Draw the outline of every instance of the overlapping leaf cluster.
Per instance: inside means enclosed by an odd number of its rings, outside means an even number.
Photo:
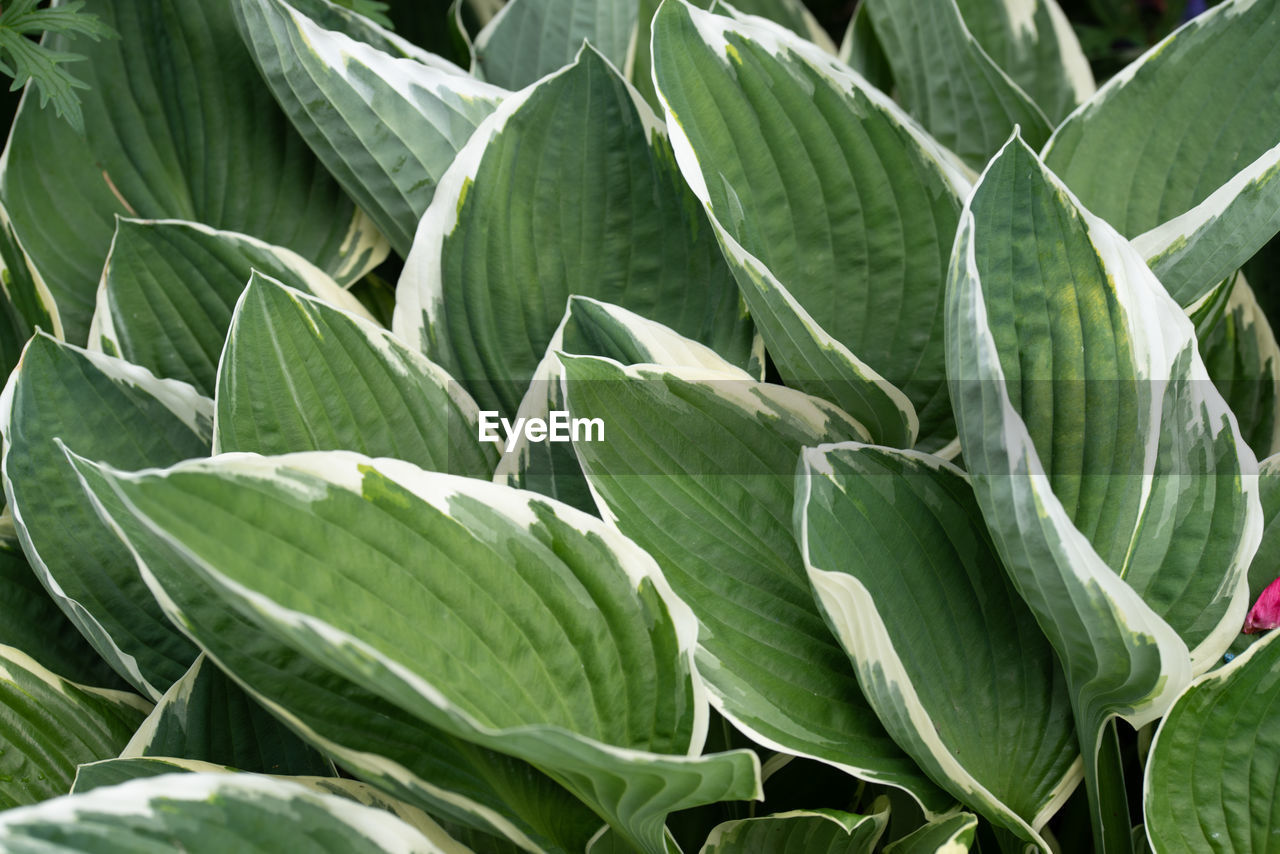
[[[468,68],[426,51],[349,8],[322,0],[99,0],[86,6],[121,38],[89,44],[51,36],[45,47],[87,53],[83,135],[26,96],[4,152],[0,182],[5,516],[0,556],[0,848],[16,851],[133,851],[157,844],[212,851],[646,852],[1265,851],[1274,848],[1280,646],[1239,634],[1249,606],[1275,576],[1278,344],[1241,268],[1280,228],[1280,1],[1226,0],[1098,89],[1054,0],[864,0],[838,50],[798,4],[511,0],[476,34]],[[481,414],[544,420],[554,411],[603,424],[603,435],[567,443],[481,441]]]

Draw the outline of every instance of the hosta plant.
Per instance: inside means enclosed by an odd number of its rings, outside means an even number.
[[[1280,623],[1280,352],[1266,310],[1280,281],[1264,250],[1280,223],[1280,0],[1227,0],[1192,20],[1099,88],[1055,0],[863,0],[838,46],[794,0],[692,5],[684,0],[466,0],[438,13],[428,48],[386,26],[415,19],[406,4],[315,0],[94,0],[83,5],[102,33],[55,27],[35,56],[79,53],[81,127],[24,93],[0,165],[4,512],[0,525],[0,847],[10,851],[743,852],[1276,851],[1280,647],[1265,631]]]

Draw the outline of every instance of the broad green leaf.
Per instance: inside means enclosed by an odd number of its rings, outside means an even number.
[[[460,842],[459,833],[466,834],[466,829],[439,823],[423,811],[409,804],[390,797],[378,789],[360,781],[332,776],[276,776],[272,778],[302,786],[314,792],[335,796],[391,813],[430,837],[438,837],[442,831]],[[95,789],[140,779],[178,773],[238,773],[235,769],[197,760],[161,757],[157,758],[111,759],[80,765],[69,794],[82,794]],[[513,848],[493,848],[502,844],[492,837],[482,839],[483,852],[518,850]]]
[[[730,7],[722,2],[699,0],[694,4],[702,8],[712,8],[720,14],[744,13],[764,18],[782,26],[834,56],[839,50],[821,24],[800,0],[739,0]],[[651,26],[654,15],[661,4],[659,0],[640,0],[639,24],[633,60],[628,71],[628,77],[653,107],[661,109],[652,79]]]
[[[398,287],[394,328],[402,339],[418,346],[468,388],[482,408],[513,415],[564,313],[568,295],[579,294],[618,304],[712,347],[731,361],[746,361],[753,335],[730,272],[703,214],[694,202],[675,165],[666,137],[649,108],[601,55],[588,46],[571,67],[506,100],[468,142],[444,178],[423,220]]]
[[[894,82],[903,106],[941,143],[953,151],[971,168],[982,169],[1017,126],[1029,144],[1037,148],[1049,138],[1052,126],[1044,113],[979,43],[967,25],[955,0],[917,0],[907,3],[890,0],[867,0],[866,14],[892,70]]]
[[[1061,659],[1070,684],[1092,806],[1098,814],[1111,808],[1099,800],[1098,752],[1104,723],[1116,714],[1139,726],[1160,716],[1193,673],[1214,664],[1235,635],[1247,609],[1245,571],[1261,532],[1254,457],[1240,437],[1234,419],[1207,376],[1190,322],[1125,239],[1083,207],[1016,136],[988,168],[971,198],[960,230],[948,294],[948,370],[965,464],[998,553]],[[1129,825],[1094,818],[1109,843],[1129,834]]]
[[[864,694],[893,738],[943,787],[975,811],[1029,843],[1047,847],[1038,831],[1059,809],[1081,779],[1069,691],[1052,649],[1008,578],[985,531],[981,511],[962,472],[931,456],[851,443],[806,449],[797,475],[796,530],[809,575],[824,616],[855,666]]]
[[[479,411],[469,395],[442,370],[376,324],[255,274],[238,304],[221,364],[213,445],[217,452],[244,451],[272,454],[309,450],[346,449],[407,460],[423,468],[489,478],[498,461],[497,449],[476,440]]]
[[[37,334],[25,349],[23,359],[0,398],[0,427],[5,439],[3,473],[5,492],[24,551],[42,584],[93,647],[124,678],[153,701],[188,669],[197,651],[164,617],[139,575],[129,551],[99,519],[58,443],[112,464],[135,467],[162,465],[208,454],[213,404],[183,382],[157,379],[143,368]]]
[[[761,852],[804,851],[813,854],[870,854],[886,828],[888,820],[888,809],[866,816],[832,810],[819,809],[779,813],[762,817],[723,823],[713,829],[699,854],[757,854]]]
[[[1280,112],[1275,109],[1275,93],[1280,87],[1280,53],[1274,49],[1280,34],[1280,0],[1228,0],[1188,22],[1114,77],[1059,126],[1043,152],[1045,160],[1090,210],[1128,237],[1139,235],[1190,210],[1276,145],[1280,132]],[[1204,248],[1209,252],[1222,238],[1221,234]]]
[[[1162,723],[1151,748],[1144,783],[1144,806],[1147,834],[1154,850],[1163,854],[1196,854],[1213,851],[1246,854],[1276,851],[1277,837],[1275,815],[1279,798],[1280,756],[1275,749],[1275,734],[1280,723],[1280,634],[1274,632],[1224,667],[1201,678],[1181,695]]]
[[[245,854],[274,854],[281,851],[306,851],[321,854],[470,854],[468,850],[439,830],[429,836],[386,811],[331,794],[321,794],[295,783],[255,774],[177,773],[142,779],[0,814],[0,847],[14,854],[135,854],[142,851],[179,850],[194,854],[233,851]]]
[[[884,95],[832,58],[780,28],[754,20],[737,20],[708,14],[682,2],[665,3],[655,21],[655,74],[681,170],[694,192],[741,250],[732,252],[748,298],[758,289],[744,265],[756,261],[807,311],[810,321],[760,319],[767,346],[800,380],[813,380],[788,339],[789,325],[804,324],[806,337],[824,340],[827,334],[878,375],[905,392],[919,414],[921,444],[938,448],[954,437],[946,394],[941,329],[946,266],[968,181],[938,145]],[[824,381],[846,378],[849,360],[841,355],[834,376],[822,358],[815,365]]]
[[[958,813],[946,818],[941,818],[922,827],[885,847],[884,854],[965,854],[970,851],[975,839],[978,821],[976,817],[967,813]]]
[[[68,681],[46,669],[24,653],[9,646],[0,646],[0,731],[4,749],[0,754],[0,811],[66,794],[78,764],[115,756],[147,712],[148,704],[138,696],[123,692],[87,688]]]
[[[116,518],[125,538],[133,543],[141,570],[169,618],[191,635],[223,671],[233,676],[244,690],[307,741],[341,763],[343,767],[397,797],[447,819],[511,841],[527,852],[562,854],[581,851],[600,825],[600,819],[561,787],[523,761],[481,748],[436,729],[279,642],[230,606],[208,582],[186,570],[181,557],[163,543],[155,541],[114,497],[109,485],[86,469],[81,472],[103,513]]]
[[[750,366],[757,371],[754,376],[728,361],[704,345],[681,336],[669,328],[614,305],[575,295],[570,297],[568,309],[534,375],[516,417],[550,419],[552,411],[564,411],[559,353],[601,356],[626,364],[653,363],[671,366],[693,367],[741,380],[762,379],[763,365],[753,361]],[[594,513],[596,506],[571,444],[531,441],[523,433],[510,451],[505,450],[493,478],[497,482],[538,492]]]
[[[794,471],[802,446],[866,438],[864,429],[833,405],[795,390],[699,370],[621,365],[602,358],[562,356],[567,407],[573,417],[602,418],[606,440],[574,443],[603,515],[655,557],[676,594],[690,605],[699,622],[697,670],[713,696],[716,708],[753,740],[772,749],[818,759],[860,777],[904,788],[931,811],[945,810],[950,803],[891,740],[862,695],[847,657],[822,621],[791,529]]]
[[[1243,169],[1193,208],[1135,237],[1132,242],[1174,298],[1185,307],[1193,304],[1212,288],[1257,253],[1280,229],[1280,145],[1276,145]]]
[[[379,263],[387,245],[291,129],[264,86],[238,37],[227,0],[98,0],[88,8],[121,36],[97,42],[52,35],[45,43],[57,49],[70,48],[89,57],[77,67],[90,86],[84,96],[85,133],[81,135],[27,96],[20,106],[0,170],[0,200],[8,209],[15,229],[58,304],[69,341],[85,342],[97,287],[118,215],[150,219],[178,218],[247,234],[298,252],[345,284]]]
[[[878,443],[899,447],[909,447],[915,444],[919,428],[919,419],[913,405],[903,392],[884,379],[823,329],[762,263],[745,251],[714,218],[712,222],[734,272],[754,321],[769,344],[769,352],[782,378],[789,386],[835,403],[866,427],[871,438]]]
[[[301,741],[249,697],[202,654],[186,674],[169,688],[120,754],[120,758],[178,757],[229,766],[240,770],[277,774],[334,775],[333,764]]]
[[[1199,349],[1209,375],[1239,422],[1242,436],[1260,459],[1280,451],[1280,351],[1273,331],[1243,275],[1238,275],[1223,316],[1208,334],[1200,338]]]
[[[512,90],[521,89],[575,61],[585,40],[616,68],[624,68],[638,21],[638,3],[633,0],[509,0],[476,37],[474,70],[481,79]]]
[[[758,797],[759,764],[749,750],[698,757],[708,711],[693,679],[694,620],[667,590],[653,559],[596,519],[533,494],[456,476],[425,472],[407,463],[338,451],[268,458],[236,454],[128,475],[77,460],[91,489],[104,480],[119,501],[155,542],[171,543],[174,556],[218,590],[223,600],[277,639],[454,736],[531,761],[565,785],[643,852],[664,852],[663,823],[668,812],[716,801]],[[518,674],[509,668],[516,659],[526,664]]]
[[[68,794],[83,794],[95,789],[117,785],[134,780],[178,773],[237,773],[232,768],[198,760],[163,757],[111,758],[82,764],[78,767]]]
[[[985,52],[1030,98],[1045,114],[1051,125],[1055,125],[1097,90],[1089,64],[1069,21],[1056,0],[955,0],[967,28]]]
[[[254,270],[272,276],[364,316],[369,316],[357,300],[338,286],[329,276],[292,251],[267,244],[247,235],[220,231],[195,223],[179,221],[144,221],[119,218],[99,289],[88,347],[119,356],[158,375],[192,384],[203,394],[213,397],[219,361],[235,304]]]
[[[714,373],[723,373],[739,379],[763,380],[764,368],[756,352],[746,364],[737,364],[729,361],[704,344],[684,337],[668,327],[620,307],[584,296],[570,296],[560,349],[569,354],[602,356],[624,364],[646,363],[702,369]]]
[[[58,338],[64,337],[60,316],[52,295],[39,272],[17,237],[7,210],[0,202],[0,286],[22,320],[24,328],[28,332],[38,327]]]
[[[281,0],[233,0],[232,4],[241,35],[270,90],[314,154],[370,217],[400,255],[408,254],[418,222],[430,202],[440,178],[478,124],[500,101],[506,92],[470,77],[462,69],[417,55],[400,56],[325,27]]]
[[[17,648],[62,677],[86,685],[111,688],[124,687],[125,683],[112,671],[67,618],[40,584],[20,549],[0,546],[0,644]]]

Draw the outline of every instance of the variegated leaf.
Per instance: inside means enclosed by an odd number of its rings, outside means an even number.
[[[120,218],[117,223],[97,297],[97,306],[91,327],[89,348],[121,357],[160,376],[189,383],[208,396],[213,396],[219,361],[235,305],[253,271],[272,276],[368,318],[363,306],[325,273],[289,249],[272,246],[247,235],[215,230],[197,223],[180,221],[145,221]]]
[[[1261,532],[1255,460],[1200,360],[1191,324],[1125,239],[1083,207],[1015,135],[988,168],[968,205],[957,243],[948,295],[948,370],[965,463],[995,544],[1014,582],[1062,659],[1071,687],[1100,848],[1128,838],[1129,823],[1101,815],[1116,806],[1099,788],[1098,761],[1102,728],[1109,717],[1118,714],[1139,725],[1159,717],[1193,673],[1213,665],[1237,631],[1247,606],[1245,572]]]
[[[474,135],[445,176],[422,222],[398,289],[394,328],[403,340],[418,346],[468,388],[482,408],[514,414],[573,293],[613,302],[709,345],[733,361],[745,361],[752,346],[752,328],[715,238],[676,169],[666,136],[649,108],[599,53],[587,46],[573,65],[508,98]]]
[[[650,557],[590,516],[529,493],[455,476],[425,472],[405,462],[321,451],[273,458],[231,454],[166,470],[127,474],[75,460],[90,491],[109,490],[99,503],[104,512],[128,515],[116,523],[130,541],[168,550],[261,631],[455,737],[531,761],[576,793],[640,851],[662,854],[666,813],[716,800],[758,797],[760,768],[754,754],[743,751],[698,757],[708,711],[692,675],[693,618],[670,593]],[[512,659],[528,663],[518,674],[510,669]],[[263,560],[274,565],[272,574],[259,571]],[[162,586],[145,566],[148,582]]]
[[[738,248],[728,249],[740,281],[786,381],[799,380],[812,392],[824,384],[849,384],[877,400],[872,409],[886,414],[868,422],[887,425],[906,421],[879,378],[903,390],[918,412],[922,446],[939,448],[954,437],[946,394],[940,330],[947,259],[968,181],[961,166],[886,96],[830,56],[779,27],[754,19],[733,19],[707,13],[675,0],[662,7],[654,23],[655,75],[681,171],[699,199]],[[793,297],[809,318],[788,313],[778,292],[758,283],[765,271]],[[830,337],[851,355],[831,351]]]
[[[129,552],[113,533],[101,523],[64,456],[60,443],[122,466],[147,467],[208,455],[213,403],[182,382],[158,379],[147,370],[116,358],[89,352],[37,333],[25,350],[23,359],[0,398],[0,427],[5,439],[3,473],[5,492],[24,551],[39,579],[65,613],[116,672],[154,701],[187,670],[197,654],[195,648],[169,623],[139,577]]]
[[[495,447],[476,441],[479,411],[469,395],[444,371],[374,323],[254,273],[237,306],[220,368],[214,436],[215,452],[245,451],[272,454],[311,450],[344,449],[407,460],[423,468],[489,478],[499,457]]]
[[[412,48],[394,53],[391,33],[377,33],[378,46],[357,40],[346,33],[327,28],[281,0],[234,0],[232,5],[242,37],[270,90],[312,151],[370,217],[400,255],[408,254],[419,219],[429,204],[442,175],[481,120],[493,111],[507,92],[469,77],[464,70]]]
[[[1280,0],[1228,0],[1195,17],[1113,77],[1095,95],[1058,126],[1043,152],[1046,163],[1091,211],[1129,238],[1138,235],[1191,210],[1276,145],[1280,134],[1280,111],[1275,109],[1275,93],[1280,87],[1280,53],[1274,49],[1280,38]],[[1213,251],[1212,243],[1200,251]]]
[[[821,618],[792,533],[793,477],[801,446],[866,438],[865,430],[835,406],[792,389],[696,369],[641,365],[625,367],[603,358],[562,355],[566,404],[573,418],[600,418],[605,424],[605,440],[574,443],[602,514],[656,558],[677,595],[688,602],[699,622],[698,669],[719,711],[756,742],[782,752],[815,758],[855,775],[903,788],[931,811],[945,811],[949,802],[890,738],[860,692],[852,666]]]
[[[35,96],[23,98],[0,167],[0,200],[8,209],[15,230],[56,301],[69,341],[86,342],[98,282],[115,227],[115,217],[192,220],[247,234],[298,252],[344,284],[355,280],[386,256],[386,243],[294,133],[266,90],[235,30],[229,2],[194,0],[97,0],[92,11],[120,37],[97,41],[57,33],[46,41],[47,47],[86,55],[76,72],[90,85],[82,96],[85,126],[83,134],[40,106]]]

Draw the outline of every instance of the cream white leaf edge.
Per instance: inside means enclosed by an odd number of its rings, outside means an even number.
[[[1011,463],[1026,473],[1014,479],[1014,490],[1026,490],[1018,501],[1033,500],[1041,519],[1050,524],[1059,538],[1058,549],[1078,584],[1101,593],[1118,620],[1136,639],[1144,638],[1158,648],[1166,677],[1155,693],[1119,714],[1137,728],[1160,717],[1196,671],[1210,667],[1230,644],[1248,608],[1247,561],[1260,540],[1262,520],[1257,487],[1256,462],[1239,435],[1234,418],[1217,392],[1202,393],[1212,385],[1196,347],[1194,327],[1131,245],[1107,223],[1089,212],[1061,181],[1041,164],[1042,174],[1079,214],[1104,268],[1109,271],[1127,324],[1138,374],[1149,377],[1150,399],[1145,405],[1153,418],[1144,463],[1142,510],[1150,496],[1155,459],[1159,446],[1164,380],[1180,352],[1191,352],[1190,381],[1200,393],[1196,401],[1213,422],[1232,430],[1243,461],[1242,491],[1249,497],[1249,520],[1219,597],[1229,596],[1232,602],[1214,631],[1191,652],[1170,625],[1149,607],[1119,574],[1106,565],[1070,519],[1054,492],[1026,426],[1012,405],[1005,388],[1003,370],[989,329],[973,244],[974,216],[966,204],[953,255],[964,266],[964,275],[977,285],[969,289],[969,314],[982,331],[977,358],[988,366],[985,373],[999,390],[1003,427]],[[1015,134],[1005,146],[1022,143]]]
[[[328,274],[292,250],[267,243],[250,235],[216,229],[198,222],[171,219],[153,220],[118,218],[118,220],[146,226],[159,226],[183,228],[218,239],[232,245],[244,245],[273,256],[296,276],[313,294],[334,306],[374,323],[373,317],[360,301],[341,286]],[[112,315],[112,293],[108,286],[116,238],[119,233],[118,228],[108,251],[107,260],[96,294],[95,310],[90,325],[88,348],[96,352],[102,352],[109,346],[120,352],[119,336]]]
[[[162,826],[164,814],[182,802],[206,804],[218,802],[246,804],[264,812],[278,812],[282,820],[291,815],[293,805],[303,803],[324,809],[333,819],[347,825],[369,841],[370,850],[396,854],[464,854],[467,850],[454,843],[445,848],[393,814],[334,794],[324,794],[299,784],[262,775],[193,772],[182,772],[134,780],[3,812],[0,816],[0,840],[24,837],[23,829],[52,825],[74,826],[79,820],[109,821],[111,817],[154,820]]]
[[[58,341],[58,345],[76,352],[118,385],[135,388],[155,399],[197,435],[207,437],[211,434],[213,418],[213,401],[200,395],[195,388],[181,381],[158,378],[146,369],[123,360]],[[8,506],[18,538],[33,570],[54,599],[58,601],[80,630],[93,639],[97,648],[108,650],[130,676],[130,681],[145,688],[151,700],[159,700],[164,691],[147,680],[143,675],[135,657],[123,651],[92,613],[62,588],[33,544],[21,507],[11,501]],[[0,395],[0,423],[7,435],[11,430],[14,390],[23,370],[21,360]],[[6,441],[0,469],[6,494],[14,494],[8,468],[10,447]],[[33,339],[51,336],[39,331]]]
[[[895,647],[891,636],[868,588],[852,574],[816,567],[811,558],[808,523],[799,524],[799,544],[806,570],[819,600],[832,621],[842,645],[858,669],[860,682],[873,684],[878,695],[892,698],[888,703],[898,710],[901,724],[912,731],[933,761],[924,767],[964,791],[970,804],[978,803],[1002,818],[1008,827],[1020,829],[1019,836],[1047,851],[1051,848],[1039,832],[1061,808],[1083,778],[1083,761],[1078,757],[1053,787],[1049,796],[1029,821],[1016,813],[966,770],[939,736]],[[804,519],[812,494],[813,477],[836,477],[828,456],[828,452],[869,446],[883,453],[897,455],[934,470],[944,471],[968,482],[965,472],[938,457],[920,452],[849,443],[835,443],[804,449],[801,456],[802,475],[796,501],[796,519]]]
[[[1110,78],[1087,100],[1083,102],[1060,122],[1039,154],[1042,160],[1048,157],[1062,129],[1081,120],[1096,111],[1121,89],[1129,84],[1144,67],[1158,58],[1173,41],[1181,37],[1184,32],[1216,24],[1218,17],[1231,18],[1251,8],[1259,0],[1226,0],[1183,23],[1171,33],[1131,62]]]
[[[353,312],[322,297],[295,289],[267,275],[254,273],[261,282],[284,292],[310,322],[310,315],[323,308],[339,312],[363,335],[371,351],[377,355],[385,366],[401,377],[424,377],[445,391],[459,411],[471,423],[478,423],[480,410],[475,401],[447,371],[402,341],[371,318],[366,311]],[[224,359],[252,288],[247,287],[238,299],[233,312],[227,344],[222,352]],[[212,438],[214,454],[222,454],[218,419],[215,413]],[[215,390],[215,400],[222,392],[223,372],[221,358]]]
[[[510,95],[480,123],[438,182],[433,199],[421,219],[397,286],[392,330],[402,340],[428,353],[433,352],[428,329],[437,336],[436,350],[450,350],[447,324],[442,322],[445,313],[442,262],[444,241],[456,230],[460,210],[467,191],[474,181],[490,142],[503,132],[511,118],[529,99],[538,88],[568,72],[581,60],[584,51],[590,51],[612,68],[624,84],[650,141],[666,137],[664,126],[640,93],[600,54],[585,42],[575,61]]]
[[[249,454],[225,454],[213,460],[192,460],[167,469],[122,473],[66,452],[73,465],[98,472],[130,513],[171,547],[201,568],[207,580],[240,599],[265,619],[292,632],[300,643],[315,644],[342,676],[360,681],[360,671],[371,666],[390,678],[383,687],[412,708],[430,707],[445,726],[473,735],[473,740],[490,746],[501,740],[508,752],[519,756],[533,751],[544,755],[557,744],[591,756],[591,760],[565,755],[567,770],[589,761],[590,767],[618,777],[624,768],[697,768],[710,759],[701,755],[708,726],[708,703],[693,658],[697,627],[692,611],[672,593],[651,557],[596,518],[543,496],[473,479],[425,471],[403,461],[339,451],[311,452],[272,457]],[[689,747],[685,755],[658,754],[607,744],[555,727],[530,725],[498,730],[482,724],[452,702],[428,680],[364,642],[322,620],[288,608],[224,576],[136,511],[115,482],[198,471],[229,478],[243,477],[270,481],[295,493],[300,502],[320,501],[332,486],[362,496],[363,469],[372,468],[428,504],[448,514],[454,498],[470,498],[524,527],[539,524],[533,505],[553,507],[560,521],[609,545],[632,584],[650,583],[668,608],[680,653],[689,672],[694,717]],[[135,550],[141,574],[167,613],[180,612]],[[737,758],[746,760],[752,768],[752,797],[760,799],[759,760],[752,751],[734,751]],[[81,471],[81,480],[90,495],[94,492]],[[95,502],[101,514],[111,516],[101,502]]]
[[[786,29],[766,19],[738,13],[732,18],[706,12],[681,0],[669,0],[683,4],[704,42],[726,67],[733,68],[728,58],[732,47],[726,38],[729,33],[743,36],[785,63],[789,61],[787,53],[803,62],[840,92],[858,91],[902,127],[937,166],[940,175],[960,199],[967,197],[972,189],[975,175],[957,156],[932,137],[921,125],[886,95],[847,65]],[[677,163],[694,195],[706,206],[710,206],[710,197],[696,153],[657,81],[655,64],[654,85],[663,109]]]
[[[360,804],[388,812],[418,830],[440,848],[443,854],[470,854],[471,850],[450,837],[427,813],[410,804],[392,797],[368,783],[340,777],[269,775],[244,772],[214,763],[177,757],[132,757],[122,756],[116,759],[108,759],[81,765],[72,786],[73,794],[78,784],[81,769],[91,769],[95,766],[108,766],[121,760],[140,759],[148,763],[175,769],[172,773],[182,772],[262,777],[301,786],[323,795],[333,795]]]
[[[606,314],[611,321],[630,335],[632,342],[644,350],[649,357],[648,361],[659,364],[704,369],[712,374],[724,374],[723,379],[752,381],[758,379],[725,359],[706,345],[683,336],[668,327],[616,305],[580,295],[571,295],[565,313],[555,331],[544,356],[536,368],[529,387],[518,408],[516,419],[549,418],[551,410],[562,408],[565,393],[562,386],[563,375],[559,355],[564,349],[563,341],[565,327],[572,319],[575,302],[590,304]],[[523,430],[511,451],[504,451],[493,476],[494,483],[518,486],[522,473],[530,464],[534,446]]]
[[[717,388],[717,394],[725,403],[739,407],[746,413],[768,418],[776,418],[782,412],[794,417],[815,431],[825,431],[828,419],[836,418],[857,431],[865,441],[869,439],[864,428],[833,404],[790,388],[763,383],[733,383]],[[895,781],[884,779],[876,771],[798,751],[794,745],[787,745],[761,733],[741,718],[712,686],[704,683],[711,706],[737,729],[758,744],[779,754],[808,758],[838,769],[854,777],[884,784],[899,789],[914,800],[929,820],[944,816],[950,812],[935,812],[919,801],[914,794]],[[585,358],[607,362],[622,370],[630,378],[643,381],[665,374],[690,382],[714,382],[725,378],[693,367],[646,364],[624,366],[613,360],[601,357],[580,357],[561,354],[563,359]],[[618,530],[618,518],[588,477],[588,486],[604,523],[614,530]],[[564,394],[568,394],[566,383]],[[1069,789],[1063,797],[1069,796]]]
[[[23,263],[36,289],[34,296],[41,306],[49,315],[52,329],[46,330],[56,338],[61,339],[65,337],[60,314],[55,300],[44,279],[20,241],[12,224],[7,208],[0,203],[0,228],[10,235],[20,255],[20,259],[10,259],[17,263]],[[0,288],[12,303],[13,298],[7,276],[0,275]],[[0,257],[0,274],[6,270],[5,260]],[[4,158],[0,160],[0,174],[4,170],[3,162],[7,159],[7,149]]]

